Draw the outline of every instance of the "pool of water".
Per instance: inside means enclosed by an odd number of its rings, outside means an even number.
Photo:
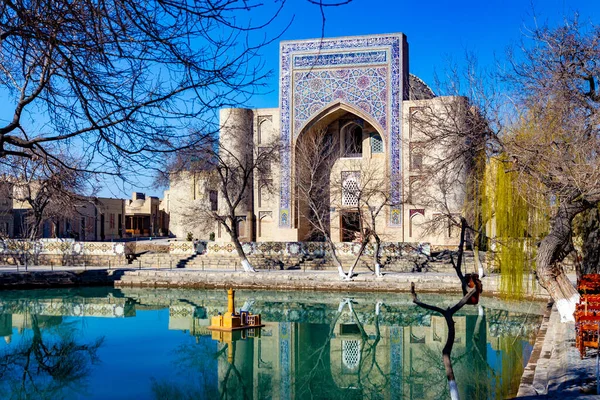
[[[380,398],[434,399],[447,397],[446,378],[440,355],[448,332],[443,318],[424,311],[413,304],[408,294],[236,291],[236,305],[262,315],[265,328],[216,340],[207,328],[211,316],[227,310],[226,291],[147,289],[78,288],[66,290],[0,291],[0,374],[0,399],[40,398],[49,399],[342,399]],[[505,398],[515,393],[524,367],[530,355],[535,332],[541,321],[544,304],[536,302],[509,302],[483,297],[479,306],[466,306],[455,316],[456,338],[452,355],[457,382],[463,399]],[[457,297],[423,295],[422,300],[441,305],[450,305]]]

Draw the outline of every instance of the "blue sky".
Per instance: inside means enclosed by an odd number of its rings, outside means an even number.
[[[458,1],[432,0],[426,1],[354,0],[349,4],[338,7],[326,7],[325,37],[401,32],[407,35],[409,46],[410,71],[432,86],[434,74],[443,75],[445,68],[452,62],[459,65],[464,62],[466,51],[475,54],[482,68],[490,69],[494,67],[496,58],[501,60],[508,46],[516,45],[527,28],[539,24],[555,25],[579,12],[581,21],[600,23],[599,0],[468,0]],[[257,34],[272,37],[282,31],[293,17],[293,24],[282,34],[281,41],[321,37],[322,20],[319,8],[305,0],[287,0],[282,13],[270,26]],[[278,67],[279,40],[261,49],[261,56],[267,70],[271,70],[272,74],[265,82],[265,93],[254,96],[246,106],[251,107],[278,107]],[[109,197],[129,197],[132,191],[143,191],[150,195],[162,197],[162,191],[151,187],[152,180],[148,177],[140,177],[134,186],[108,180],[98,195]],[[268,8],[275,9],[282,0],[263,0]],[[4,115],[2,96],[0,92],[0,117]],[[339,0],[323,0],[329,3]]]
[[[353,0],[349,5],[326,8],[325,36],[330,37],[399,32],[408,36],[409,48],[410,72],[418,76],[431,86],[435,72],[442,75],[445,67],[451,62],[459,64],[464,61],[466,51],[476,54],[480,67],[493,68],[497,59],[501,59],[508,46],[518,44],[522,33],[535,24],[536,18],[539,24],[547,23],[553,25],[561,22],[565,16],[570,16],[579,11],[581,21],[600,23],[600,3],[596,0],[503,0],[467,0],[459,1],[431,0],[427,1]],[[305,0],[288,0],[287,7],[278,22],[270,28],[271,33],[281,28],[294,16],[294,22],[283,35],[282,40],[315,38],[321,36],[321,17],[318,7]],[[278,107],[278,62],[279,42],[262,49],[266,67],[275,71],[267,83],[270,93],[254,97],[250,106],[259,107]]]
[[[399,32],[406,34],[409,42],[409,53],[410,71],[432,86],[435,74],[443,75],[445,68],[452,62],[460,66],[464,61],[467,52],[475,54],[480,68],[493,69],[497,61],[502,59],[508,47],[518,44],[523,34],[537,23],[555,25],[578,12],[582,22],[600,23],[600,6],[597,0],[468,0],[458,1],[432,0],[426,1],[354,0],[349,4],[338,7],[326,7],[325,37],[330,37]],[[281,32],[293,17],[292,25],[283,33],[281,40],[294,40],[321,37],[322,21],[319,8],[305,0],[287,0],[282,13],[266,31],[271,37]],[[273,71],[265,85],[264,93],[253,97],[247,106],[259,108],[266,107],[278,107],[278,66],[279,40],[261,49],[261,56],[266,69]],[[143,183],[147,179],[143,178],[139,190],[162,198],[162,190],[153,189]],[[103,189],[100,194],[113,197],[119,194],[114,190]],[[279,0],[269,0],[266,4],[278,4]],[[337,0],[324,0],[331,3]]]

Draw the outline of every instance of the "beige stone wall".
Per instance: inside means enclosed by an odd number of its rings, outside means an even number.
[[[112,240],[122,238],[125,232],[125,200],[121,199],[107,198],[96,198],[96,206],[98,210],[98,217],[96,222],[98,226],[97,231],[99,240]],[[102,237],[103,226],[104,224],[104,237]],[[119,225],[119,220],[122,223]]]
[[[424,108],[432,109],[438,115],[442,116],[457,104],[466,102],[466,98],[456,97],[439,97],[429,100],[403,101],[403,126],[404,138],[402,142],[403,175],[402,182],[404,203],[403,208],[403,242],[429,242],[433,245],[440,246],[454,246],[458,244],[459,229],[444,222],[444,215],[452,214],[457,215],[462,214],[466,187],[466,169],[444,194],[435,176],[428,176],[423,173],[424,168],[418,168],[419,161],[428,166],[442,158],[447,150],[443,144],[436,146],[427,145],[425,152],[419,150],[419,143],[428,139],[419,130],[419,126],[412,122],[411,114],[419,113]],[[438,221],[435,225],[432,220]]]
[[[256,224],[256,241],[262,242],[269,241],[278,241],[280,236],[277,217],[279,209],[280,166],[278,162],[273,162],[270,166],[270,173],[262,178],[266,181],[264,183],[259,179],[255,179],[253,190]],[[253,116],[254,122],[254,144],[259,151],[261,146],[272,144],[275,141],[279,140],[280,130],[280,113],[278,108],[269,108],[267,109],[256,109]]]
[[[216,223],[208,222],[203,214],[202,210],[207,211],[210,207],[209,191],[214,188],[210,183],[210,179],[207,173],[190,173],[182,172],[171,177],[169,190],[165,191],[162,206],[163,210],[169,215],[169,233],[180,239],[186,239],[188,234],[191,233],[195,239],[208,240],[211,232],[217,232]]]
[[[251,165],[256,149],[254,143],[254,110],[240,108],[238,109],[221,109],[220,114],[219,151],[225,165],[231,165],[234,172],[237,165]],[[254,226],[255,222],[254,207],[254,202],[251,187],[247,187],[245,196],[236,208],[236,216],[239,218],[238,227],[240,239],[244,241],[254,241]],[[219,214],[224,215],[229,213],[221,191],[219,198]],[[229,235],[223,229],[218,229],[216,235],[216,240],[223,241],[230,241]],[[235,191],[237,188],[229,188],[230,191]],[[238,173],[241,172],[238,168]]]

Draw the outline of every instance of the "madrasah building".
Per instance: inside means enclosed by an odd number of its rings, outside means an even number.
[[[339,155],[330,171],[332,184],[341,182],[344,190],[360,182],[360,171],[367,165],[378,165],[387,179],[390,201],[377,218],[381,237],[388,242],[425,242],[440,246],[451,246],[458,242],[457,232],[449,227],[433,230],[424,228],[430,220],[443,213],[428,204],[420,204],[415,185],[428,185],[427,179],[419,179],[422,165],[428,157],[419,148],[420,133],[411,122],[413,115],[423,108],[435,109],[443,101],[466,101],[460,97],[437,97],[423,81],[409,73],[408,41],[404,33],[289,41],[280,42],[279,108],[253,109],[237,108],[220,110],[220,141],[222,146],[244,148],[252,156],[265,142],[278,141],[282,149],[275,165],[270,166],[268,179],[254,177],[253,192],[238,208],[240,240],[244,242],[294,242],[310,240],[307,224],[300,209],[302,202],[296,186],[296,144],[318,123],[339,139]],[[213,227],[200,226],[191,221],[185,210],[191,202],[205,202],[212,207],[221,207],[222,197],[202,178],[189,173],[184,179],[172,180],[164,198],[165,208],[170,215],[170,232],[182,240],[192,235],[202,240],[230,241],[228,234],[215,222]],[[352,196],[345,199],[342,189],[342,202],[331,203],[329,224],[330,236],[335,242],[350,242],[359,227],[351,210]],[[464,197],[464,185],[458,187],[451,200],[445,202],[444,213],[461,213]],[[273,190],[267,190],[263,182],[268,182]]]

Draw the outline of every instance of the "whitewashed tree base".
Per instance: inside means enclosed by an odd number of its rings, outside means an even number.
[[[561,318],[562,323],[570,322],[574,322],[574,314],[576,306],[580,299],[580,295],[575,293],[571,298],[567,299],[560,299],[556,301],[556,306],[558,311]]]
[[[455,380],[450,380],[452,381],[448,381],[450,396],[452,400],[460,400],[459,392],[458,389],[457,384]]]
[[[244,259],[244,260],[241,261],[242,266],[245,272],[256,272],[256,271],[249,262],[249,261]]]

